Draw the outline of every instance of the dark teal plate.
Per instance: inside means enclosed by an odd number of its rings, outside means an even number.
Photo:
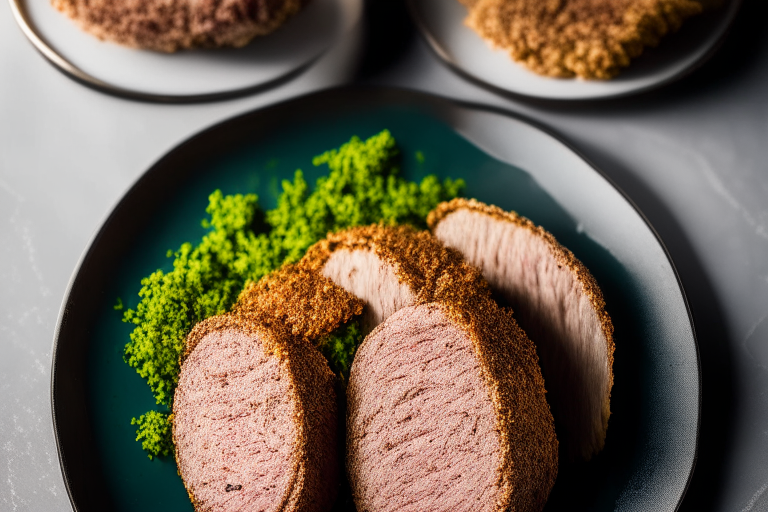
[[[467,180],[466,195],[519,212],[550,231],[588,266],[601,286],[616,329],[615,382],[612,398],[612,415],[604,452],[587,464],[562,466],[546,510],[589,510],[674,511],[682,500],[695,462],[699,419],[699,367],[695,337],[685,297],[664,247],[642,216],[614,186],[567,146],[549,134],[507,114],[411,92],[382,89],[337,89],[310,95],[235,118],[202,132],[168,153],[135,183],[107,218],[76,269],[62,308],[54,345],[52,385],[53,418],[62,470],[75,511],[189,511],[193,510],[172,459],[149,460],[137,441],[129,420],[156,406],[148,386],[121,358],[131,329],[112,308],[119,296],[130,308],[136,305],[140,279],[156,269],[169,267],[166,251],[202,237],[207,196],[217,187],[225,193],[256,192],[264,209],[274,206],[280,183],[301,167],[310,182],[328,170],[311,166],[312,157],[342,144],[354,134],[366,138],[386,128],[393,133],[402,151],[404,175],[413,180],[429,173]]]

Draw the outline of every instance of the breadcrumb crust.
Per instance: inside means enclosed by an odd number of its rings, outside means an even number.
[[[353,317],[362,313],[364,302],[334,283],[319,272],[310,267],[304,259],[294,264],[286,265],[258,281],[247,286],[240,295],[237,302],[233,307],[232,313],[266,325],[276,325],[290,330],[291,334],[315,343],[330,334]]]

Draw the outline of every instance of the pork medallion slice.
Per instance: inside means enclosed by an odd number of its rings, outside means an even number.
[[[362,314],[362,327],[366,333],[402,307],[413,304],[446,300],[455,302],[470,301],[477,296],[491,296],[490,289],[478,270],[464,261],[460,253],[446,247],[430,233],[405,226],[395,227],[372,225],[340,231],[313,245],[299,262],[284,267],[245,288],[232,311],[239,316],[259,319],[260,323],[286,326],[294,335],[316,341],[322,339],[355,316]]]
[[[488,304],[478,306],[479,314],[434,303],[406,307],[393,314],[364,340],[353,362],[347,393],[347,468],[358,511],[370,511],[541,511],[557,474],[557,446],[552,419],[544,395],[543,383],[532,346],[526,351],[524,336],[510,316]]]
[[[589,459],[603,448],[610,414],[610,395],[613,382],[613,326],[597,283],[585,266],[567,249],[560,245],[551,234],[517,214],[471,200],[458,199],[440,205],[430,215],[428,221],[436,237],[447,245],[460,251],[469,262],[481,269],[485,279],[509,301],[520,324],[537,347],[559,438],[567,457]]]
[[[341,287],[359,298],[366,304],[363,320],[363,329],[368,332],[398,310],[415,302],[416,295],[409,285],[399,279],[395,271],[393,263],[382,258],[372,249],[339,249],[330,254],[322,269],[322,274]]]
[[[173,404],[173,435],[178,469],[197,511],[328,511],[333,504],[338,484],[337,412],[333,384],[334,377],[323,357],[310,344],[275,329],[269,329],[233,316],[226,315],[212,318],[197,325],[188,338]]]
[[[334,283],[361,300],[365,305],[363,312],[363,329],[368,332],[401,308],[414,304],[448,300],[455,302],[470,301],[477,297],[490,296],[490,289],[480,273],[465,261],[459,253],[446,247],[427,231],[418,231],[406,226],[392,227],[374,225],[354,228],[329,235],[326,239],[311,247],[302,262],[306,267],[315,269]]]

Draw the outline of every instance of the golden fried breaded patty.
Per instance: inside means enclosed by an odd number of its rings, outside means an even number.
[[[470,9],[465,23],[476,31],[494,47],[508,51],[512,58],[538,74],[554,77],[577,77],[587,79],[606,79],[614,77],[648,46],[656,46],[663,36],[678,29],[686,18],[702,12],[702,4],[694,0],[459,0]]]
[[[53,6],[71,18],[84,30],[102,39],[133,47],[165,52],[173,52],[181,49],[199,47],[242,47],[255,37],[271,33],[302,8],[309,0],[51,0]]]

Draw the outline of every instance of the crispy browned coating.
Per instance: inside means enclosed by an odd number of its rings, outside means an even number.
[[[293,420],[296,426],[296,434],[293,476],[280,510],[291,511],[322,510],[329,508],[336,494],[336,474],[329,474],[328,456],[335,460],[336,436],[321,436],[321,429],[315,428],[316,423],[331,414],[336,417],[337,412],[336,399],[333,391],[335,376],[319,351],[302,339],[294,337],[289,330],[278,326],[266,327],[256,321],[230,314],[212,317],[197,324],[188,336],[185,350],[182,356],[182,363],[204,337],[213,332],[233,329],[260,337],[266,352],[282,361],[287,369],[292,385],[292,399],[296,401],[295,414]],[[196,511],[201,510],[190,488],[184,483]],[[176,445],[176,435],[174,427],[173,438]]]
[[[608,79],[617,75],[621,69],[629,65],[631,59],[640,56],[644,48],[656,46],[664,35],[677,30],[686,19],[703,11],[701,3],[694,0],[459,0],[470,9],[465,23],[476,31],[494,47],[506,50],[512,59],[539,74],[554,77],[576,77],[588,79]]]
[[[180,49],[199,47],[243,46],[255,37],[270,33],[299,11],[309,0],[261,0],[256,2],[247,0],[51,0],[52,5],[72,19],[84,30],[102,39],[133,47],[172,53]]]
[[[253,319],[263,324],[284,326],[294,335],[303,337],[309,340],[318,340],[332,332],[355,316],[362,313],[363,302],[309,266],[303,260],[298,263],[284,266],[255,283],[250,284],[241,294],[232,310],[233,314]]]

